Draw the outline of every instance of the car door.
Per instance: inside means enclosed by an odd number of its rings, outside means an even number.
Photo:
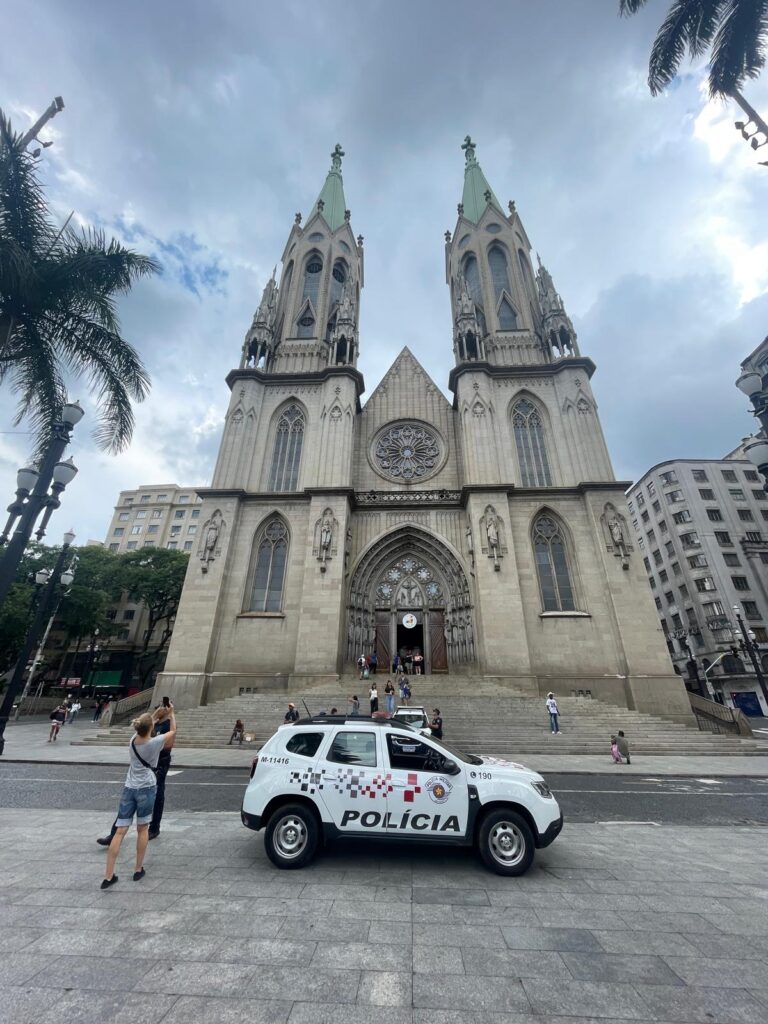
[[[449,775],[443,769],[443,763],[451,756],[428,740],[417,734],[387,730],[383,745],[387,771],[387,804],[388,812],[385,824],[387,832],[396,831],[408,836],[436,839],[457,839],[466,833],[468,817],[468,796],[465,765],[457,761],[458,773]]]
[[[383,831],[387,808],[386,798],[387,782],[383,768],[384,759],[380,728],[363,726],[359,727],[345,726],[334,729],[317,765],[318,772],[317,793],[322,800],[335,826],[343,832],[370,834]]]

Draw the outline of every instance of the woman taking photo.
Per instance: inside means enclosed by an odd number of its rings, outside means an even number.
[[[156,769],[162,749],[171,749],[176,736],[176,723],[173,704],[166,709],[158,708],[153,715],[143,714],[132,723],[136,733],[129,745],[129,768],[120,800],[116,824],[116,831],[108,849],[105,876],[101,884],[101,889],[106,889],[118,882],[118,876],[113,873],[123,839],[135,816],[137,827],[136,864],[132,880],[139,881],[145,874],[143,863],[148,841],[148,831],[152,817],[157,788]],[[164,710],[171,724],[169,730],[162,735],[151,738],[156,716],[160,717]]]

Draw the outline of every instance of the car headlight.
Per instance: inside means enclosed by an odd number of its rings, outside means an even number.
[[[553,799],[553,796],[549,787],[545,782],[532,782],[531,785],[542,797],[549,799]]]

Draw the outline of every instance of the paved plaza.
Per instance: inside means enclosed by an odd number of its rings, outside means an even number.
[[[145,880],[133,883],[131,842],[124,849],[114,890],[99,891],[105,853],[92,841],[104,828],[104,813],[2,809],[0,835],[0,1024],[246,1024],[574,1024],[590,1020],[762,1024],[768,1020],[768,853],[765,829],[567,824],[558,842],[540,854],[524,879],[504,879],[487,872],[470,852],[376,844],[334,844],[310,867],[297,873],[279,872],[266,860],[261,836],[245,831],[234,813],[167,814],[160,839],[150,845]]]

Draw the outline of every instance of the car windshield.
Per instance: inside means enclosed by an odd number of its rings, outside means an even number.
[[[461,760],[462,762],[475,765],[483,764],[482,759],[475,755],[465,753],[454,746],[448,744],[443,740],[438,739],[432,736],[429,741],[449,754],[452,758]],[[398,726],[407,724],[398,721]]]

